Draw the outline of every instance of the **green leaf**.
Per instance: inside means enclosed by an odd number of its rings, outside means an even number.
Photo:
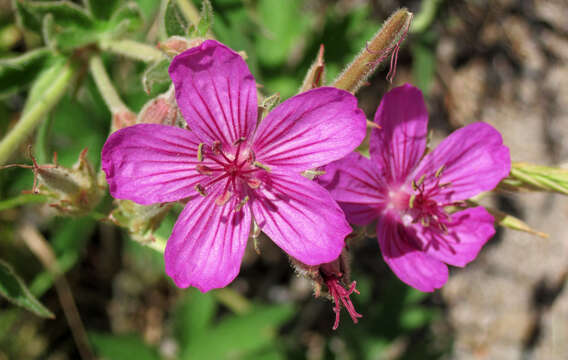
[[[0,294],[14,304],[30,311],[41,317],[48,318],[54,318],[53,313],[46,308],[33,296],[19,276],[16,275],[13,270],[8,264],[1,260],[0,261]]]
[[[170,59],[164,59],[151,65],[147,69],[144,73],[142,81],[144,89],[149,95],[154,84],[166,83],[171,81],[168,73],[168,69],[170,64]]]
[[[0,98],[1,98],[27,88],[52,57],[50,50],[47,48],[41,48],[26,53],[21,56],[13,58],[0,60],[0,84],[2,84],[0,91]]]
[[[164,21],[164,27],[167,37],[170,37],[175,35],[182,36],[186,36],[188,32],[189,26],[188,22],[184,17],[175,0],[169,0],[167,3],[163,21]]]
[[[208,331],[201,332],[191,339],[182,352],[181,359],[249,359],[251,353],[260,350],[268,346],[274,346],[273,342],[276,337],[278,328],[295,313],[293,307],[288,305],[281,305],[277,306],[258,306],[247,315],[239,316],[228,316],[216,327]]]
[[[258,38],[257,53],[261,62],[269,66],[276,66],[284,63],[292,51],[294,46],[299,43],[299,39],[304,36],[309,28],[307,18],[301,9],[302,3],[300,0],[290,0],[286,1],[276,0],[261,0],[258,8],[259,14],[259,18],[263,20],[265,28],[263,35]]]
[[[0,211],[16,207],[22,205],[30,203],[44,203],[48,201],[48,198],[45,196],[37,194],[23,194],[12,198],[0,200]]]
[[[98,355],[107,360],[121,360],[125,359],[148,360],[159,360],[160,358],[157,349],[154,348],[145,343],[137,335],[115,335],[89,332],[89,337]]]
[[[200,19],[199,23],[196,27],[192,24],[188,33],[189,37],[206,37],[210,30],[213,24],[213,8],[209,0],[202,0],[202,7],[200,15]]]
[[[65,0],[61,1],[38,1],[14,0],[20,21],[21,25],[28,29],[36,32],[40,32],[42,27],[43,17],[48,14],[52,15],[57,26],[64,28],[71,26],[78,28],[89,28],[93,26],[94,22],[87,11],[73,3]]]
[[[118,6],[122,0],[83,0],[85,6],[93,16],[99,19],[106,20],[113,16],[115,10]]]
[[[175,311],[175,321],[176,337],[180,344],[186,344],[190,343],[192,339],[198,336],[202,332],[209,328],[217,310],[217,304],[214,297],[211,292],[205,293],[201,293],[197,291],[191,291],[186,295],[178,305]]]
[[[419,87],[426,96],[428,94],[436,72],[436,62],[435,47],[436,34],[431,31],[420,35],[418,39],[412,43],[412,47],[413,63],[412,70],[414,81],[417,87]]]
[[[112,30],[111,31],[115,36],[120,35],[124,32],[129,32],[134,31],[140,28],[143,24],[143,16],[140,8],[137,3],[130,1],[120,7],[113,13],[109,23]]]
[[[424,307],[414,307],[408,309],[403,312],[400,318],[400,324],[403,329],[410,330],[420,328],[426,325],[433,320],[435,316],[435,312],[431,309]]]

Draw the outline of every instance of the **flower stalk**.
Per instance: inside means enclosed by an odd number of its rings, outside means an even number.
[[[111,52],[120,55],[125,56],[132,59],[150,63],[159,61],[165,58],[165,54],[159,50],[152,46],[131,40],[116,40],[108,39],[99,42],[99,46],[102,50]]]
[[[4,165],[12,154],[26,138],[30,135],[46,114],[50,112],[59,101],[67,89],[75,72],[74,67],[68,61],[60,68],[54,68],[49,70],[43,75],[50,78],[49,84],[43,93],[41,100],[33,101],[28,101],[18,122],[0,142],[0,165]]]

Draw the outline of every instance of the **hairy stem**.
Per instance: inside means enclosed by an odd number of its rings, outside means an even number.
[[[74,73],[74,68],[70,63],[66,63],[62,68],[55,73],[53,79],[43,93],[42,98],[30,104],[30,108],[25,108],[18,122],[6,135],[0,143],[0,165],[4,165],[12,154],[19,146],[32,132],[48,112],[50,112],[64,94],[69,84]]]
[[[128,110],[127,106],[123,102],[120,98],[107,73],[101,58],[97,54],[89,59],[89,69],[95,81],[96,85],[108,108],[114,114],[120,111]]]
[[[166,57],[161,51],[150,45],[130,40],[109,40],[100,41],[99,45],[101,49],[107,51],[133,59],[148,62],[156,62],[161,60]]]

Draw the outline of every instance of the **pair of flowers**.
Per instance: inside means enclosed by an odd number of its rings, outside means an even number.
[[[358,107],[356,98],[348,92],[329,87],[322,87],[298,95],[282,103],[260,121],[258,111],[256,83],[246,64],[238,54],[216,41],[209,40],[173,58],[170,68],[178,105],[189,130],[154,124],[141,124],[121,129],[110,136],[102,150],[102,162],[112,196],[144,204],[187,201],[168,241],[165,253],[166,272],[179,287],[195,286],[203,292],[228,285],[238,273],[253,221],[281,248],[292,257],[308,265],[317,265],[333,261],[340,255],[351,228],[348,223],[364,225],[378,218],[377,234],[384,259],[401,280],[425,292],[443,286],[448,276],[447,264],[462,266],[474,258],[482,246],[494,233],[493,218],[480,206],[449,215],[445,209],[482,191],[491,190],[510,170],[509,154],[498,132],[487,124],[476,123],[457,131],[426,156],[427,113],[420,91],[408,85],[394,89],[385,96],[374,118],[381,128],[374,129],[371,136],[371,160],[352,152],[364,139],[367,119]],[[323,167],[326,172],[315,181],[302,177],[301,172]]]

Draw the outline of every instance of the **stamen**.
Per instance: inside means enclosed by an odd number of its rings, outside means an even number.
[[[197,158],[199,162],[202,162],[203,160],[203,149],[204,143],[200,143],[198,146],[197,154]]]
[[[427,217],[423,217],[420,219],[421,225],[425,227],[429,227],[430,223],[429,218]]]
[[[215,202],[217,206],[222,206],[226,204],[228,202],[232,195],[232,192],[227,190],[224,193],[218,197]]]
[[[447,182],[447,183],[438,184],[438,187],[441,188],[446,188],[452,185],[452,183],[451,182]]]
[[[240,211],[244,205],[248,202],[249,198],[248,194],[247,196],[244,197],[239,203],[236,208],[236,211]]]
[[[246,139],[245,137],[241,137],[237,139],[233,142],[233,145],[236,145],[234,146],[238,145],[243,142],[247,140]]]
[[[200,195],[204,197],[207,196],[207,193],[203,185],[199,184],[196,184],[194,188]]]
[[[214,170],[205,165],[199,164],[197,165],[196,166],[196,171],[202,175],[212,175]]]
[[[268,172],[272,171],[270,167],[259,162],[258,161],[254,161],[253,164],[256,167],[261,168]]]
[[[221,147],[221,145],[220,141],[214,141],[212,147],[211,146],[212,151],[215,155],[219,155]]]
[[[435,176],[437,178],[439,178],[445,168],[445,165],[443,165],[436,171]]]
[[[419,179],[417,183],[416,184],[417,187],[420,187],[423,183],[425,179],[425,174],[423,174]]]
[[[409,203],[409,208],[412,209],[414,205],[414,203],[416,196],[417,195],[413,194],[410,196]]]
[[[251,178],[247,179],[247,184],[249,187],[253,189],[257,189],[261,184],[261,180],[260,180],[256,178]]]

